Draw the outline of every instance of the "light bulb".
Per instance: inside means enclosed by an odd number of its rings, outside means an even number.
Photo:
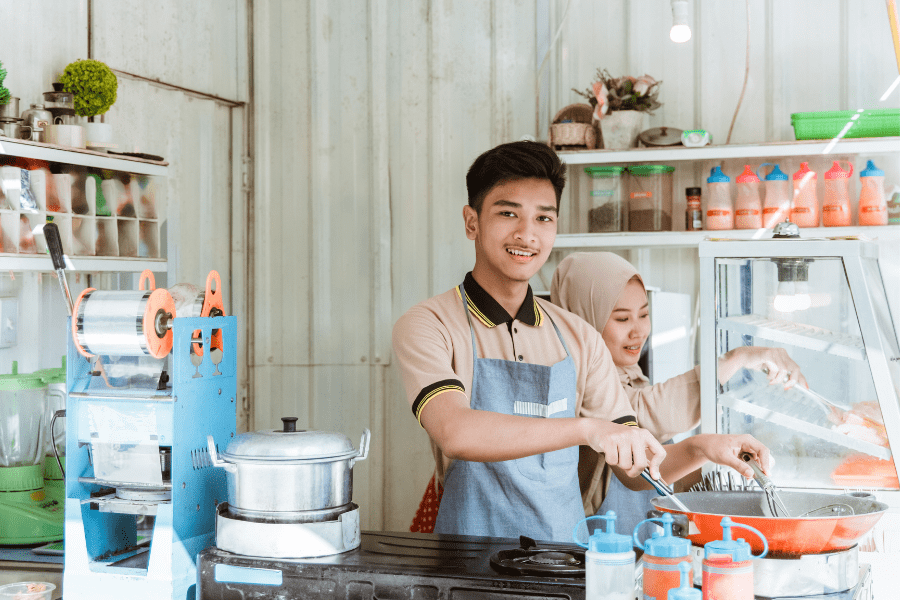
[[[691,31],[689,26],[685,24],[677,24],[672,27],[670,31],[670,37],[671,41],[678,43],[688,42],[691,38]]]
[[[795,283],[795,302],[796,310],[805,310],[811,307],[811,299],[809,293],[808,286],[806,282],[799,281]]]
[[[673,42],[682,43],[691,39],[691,31],[688,22],[688,0],[672,0],[673,25],[670,31],[670,38]]]
[[[793,282],[785,281],[778,284],[776,295],[774,299],[774,307],[776,311],[785,313],[797,311],[795,304],[795,287]]]

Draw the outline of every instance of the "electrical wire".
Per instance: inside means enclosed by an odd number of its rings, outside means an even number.
[[[732,133],[742,102],[746,89],[748,81],[750,69],[750,41],[751,37],[750,14],[750,1],[746,0],[747,18],[746,52],[745,69],[743,84],[740,96],[734,113],[726,140],[726,144],[730,143]]]
[[[572,0],[568,0],[558,28],[539,66],[535,79],[535,98],[536,102],[535,109],[535,134],[539,138],[540,120],[540,85],[541,75],[548,59],[554,48],[557,41],[558,40],[572,4]]]

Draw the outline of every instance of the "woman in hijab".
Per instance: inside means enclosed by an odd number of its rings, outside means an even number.
[[[637,363],[650,330],[649,307],[643,281],[636,269],[622,257],[609,252],[589,253],[573,253],[561,261],[554,273],[551,288],[551,301],[583,318],[601,333],[617,368],[620,380],[633,407],[640,427],[647,429],[661,442],[669,441],[677,434],[693,430],[700,422],[699,364],[688,372],[652,386]],[[617,530],[627,532],[646,516],[650,500],[658,494],[654,490],[630,491],[613,476],[602,456],[589,448],[580,447],[579,476],[585,513],[591,515],[613,509],[617,515]],[[721,383],[727,382],[740,368],[768,368],[768,382],[785,381],[785,388],[805,382],[798,366],[783,349],[758,347],[740,347],[720,357],[717,376]]]

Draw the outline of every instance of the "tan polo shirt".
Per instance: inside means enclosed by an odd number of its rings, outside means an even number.
[[[555,322],[567,344],[575,365],[577,377],[576,416],[597,418],[624,424],[635,424],[634,412],[620,383],[617,371],[601,335],[583,319],[550,303],[534,297],[529,286],[524,303],[515,317],[511,317],[468,273],[464,282],[479,358],[493,358],[550,366],[564,359],[567,354],[547,316]],[[473,368],[473,353],[469,322],[466,316],[459,286],[412,307],[395,324],[393,330],[393,347],[398,359],[409,403],[417,419],[431,402],[440,402],[440,395],[451,390],[466,392],[472,388]],[[432,441],[436,464],[436,481],[442,485],[444,472],[451,462]]]

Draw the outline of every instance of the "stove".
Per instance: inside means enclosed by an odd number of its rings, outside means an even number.
[[[516,539],[384,532],[361,532],[360,548],[336,555],[302,560],[258,558],[229,553],[218,548],[208,548],[199,554],[197,598],[201,600],[233,600],[249,598],[256,600],[318,599],[365,600],[371,599],[438,600],[581,600],[585,599],[584,550],[577,546],[533,541],[527,538]]]

